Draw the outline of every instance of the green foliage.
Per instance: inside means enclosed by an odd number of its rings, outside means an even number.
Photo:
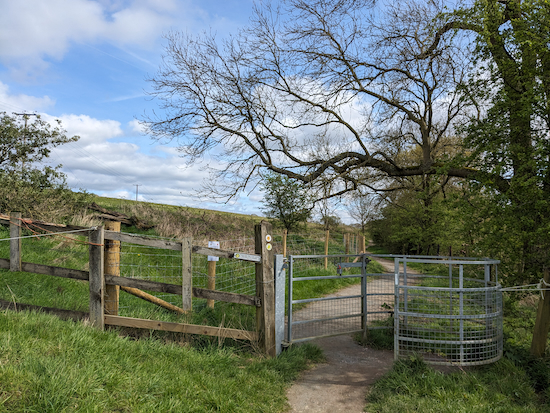
[[[299,228],[301,224],[305,224],[307,219],[311,217],[313,206],[313,201],[306,188],[301,183],[286,176],[278,174],[268,174],[263,177],[262,188],[265,193],[263,201],[263,209],[267,217],[279,221],[288,231]]]
[[[2,112],[0,116],[0,211],[4,212],[15,211],[20,211],[27,217],[50,219],[55,216],[59,222],[71,215],[86,201],[88,195],[74,193],[66,188],[64,175],[59,171],[60,166],[52,167],[44,164],[45,159],[49,157],[51,149],[60,145],[76,141],[78,137],[67,137],[59,121],[54,125],[42,120],[39,116],[29,119],[28,115],[22,120]]]

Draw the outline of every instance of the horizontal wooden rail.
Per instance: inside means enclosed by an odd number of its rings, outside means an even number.
[[[214,256],[224,258],[232,258],[246,261],[255,262],[259,263],[261,260],[261,256],[256,254],[248,254],[231,251],[212,248],[197,246],[193,246],[192,251],[197,254]]]
[[[48,307],[12,302],[13,301],[0,300],[0,309],[5,309],[18,311],[22,311],[26,310],[31,311],[37,311],[55,315],[62,319],[67,320],[73,320],[78,321],[89,317],[89,313],[81,311],[69,310]]]
[[[112,231],[106,230],[104,237],[105,239],[129,243],[145,246],[178,251],[181,251],[181,242],[170,241],[159,239],[133,234],[123,233]]]
[[[22,226],[25,227],[25,223],[35,229],[42,229],[53,232],[57,232],[79,230],[86,230],[90,228],[86,227],[72,225],[68,225],[49,223],[37,220],[26,218],[21,219]],[[10,219],[9,215],[0,214],[0,224],[9,225],[10,223]]]
[[[116,285],[144,290],[182,295],[182,285],[169,284],[153,281],[131,278],[115,276],[105,275],[105,282],[109,285]],[[260,302],[259,297],[247,295],[205,289],[193,287],[192,289],[194,297],[239,304],[255,306],[260,306]]]
[[[228,328],[208,326],[203,326],[181,323],[168,322],[117,316],[105,315],[104,318],[105,325],[111,325],[125,327],[149,329],[184,333],[205,335],[242,340],[257,341],[258,337],[256,332]]]
[[[88,281],[89,277],[88,271],[84,271],[59,267],[50,266],[39,264],[30,263],[22,262],[22,271],[25,272],[54,276],[58,277],[75,279]],[[9,269],[9,264],[10,260],[0,258],[0,269]]]

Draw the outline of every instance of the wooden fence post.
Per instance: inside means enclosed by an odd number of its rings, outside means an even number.
[[[211,290],[215,290],[216,280],[216,263],[219,259],[218,257],[208,256],[207,271],[207,289]],[[219,242],[215,241],[209,241],[209,248],[220,248]],[[207,299],[207,307],[214,308],[215,300],[211,299]]]
[[[327,255],[328,255],[329,240],[329,230],[326,230],[325,235],[324,254]],[[324,259],[324,269],[326,270],[328,267],[328,259],[326,256]]]
[[[536,319],[530,352],[534,357],[542,357],[545,353],[550,325],[550,290],[545,290],[543,295],[544,299],[539,300]],[[550,284],[550,268],[544,268],[544,284],[541,288],[546,289],[546,285]]]
[[[11,212],[10,215],[10,271],[21,271],[21,237],[22,233],[21,228],[21,212]]]
[[[120,263],[121,241],[105,240],[104,257],[104,275],[120,276]],[[106,285],[105,287],[104,308],[105,314],[112,315],[118,315],[120,287],[117,285]],[[117,232],[120,232],[121,228],[121,223],[116,221],[105,221],[104,229]]]
[[[359,240],[358,240],[360,248],[360,252],[358,253],[366,253],[365,235],[358,235]]]
[[[275,298],[274,271],[273,267],[274,255],[272,247],[272,225],[266,221],[262,221],[261,223],[255,226],[255,253],[261,255],[261,259],[260,263],[256,264],[256,293],[261,301],[261,306],[257,307],[256,316],[256,324],[259,340],[259,346],[269,357],[276,357],[275,315]]]
[[[104,330],[104,293],[105,289],[104,268],[104,228],[101,226],[94,230],[90,231],[89,238],[90,245],[89,250],[89,303],[90,321],[93,326],[101,330]]]
[[[351,241],[350,243],[351,237],[351,233],[346,233],[344,234],[345,244],[345,255],[351,254],[350,253],[350,247]],[[349,257],[347,257],[345,262],[349,262]]]
[[[192,310],[192,243],[193,237],[187,237],[182,239],[182,309],[187,312]]]
[[[282,240],[283,248],[283,252],[282,254],[285,258],[287,254],[287,229],[285,229],[283,231]]]

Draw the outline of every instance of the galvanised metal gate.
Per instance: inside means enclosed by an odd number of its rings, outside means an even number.
[[[387,319],[393,308],[394,298],[393,274],[367,274],[367,265],[370,260],[366,254],[359,255],[292,255],[288,257],[287,298],[285,343],[290,344],[323,337],[361,332],[365,332],[367,328],[390,328],[392,327],[377,327],[372,324],[378,319]],[[327,296],[317,292],[319,285],[332,283],[335,291]],[[381,290],[377,287],[381,281],[386,286]]]

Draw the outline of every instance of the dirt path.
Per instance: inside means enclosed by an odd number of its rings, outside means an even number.
[[[327,362],[316,366],[312,369],[305,372],[301,378],[288,390],[287,395],[292,413],[307,412],[317,413],[322,412],[343,412],[350,413],[363,412],[366,404],[365,398],[370,386],[390,370],[393,363],[393,352],[389,350],[376,350],[363,347],[355,343],[351,336],[346,335],[319,339],[310,341],[323,349]],[[339,291],[337,295],[345,295],[360,294],[360,285],[355,285]],[[384,260],[377,260],[382,264],[386,272],[393,273],[394,269],[394,261]],[[394,288],[393,282],[385,282],[384,287],[391,294]]]

